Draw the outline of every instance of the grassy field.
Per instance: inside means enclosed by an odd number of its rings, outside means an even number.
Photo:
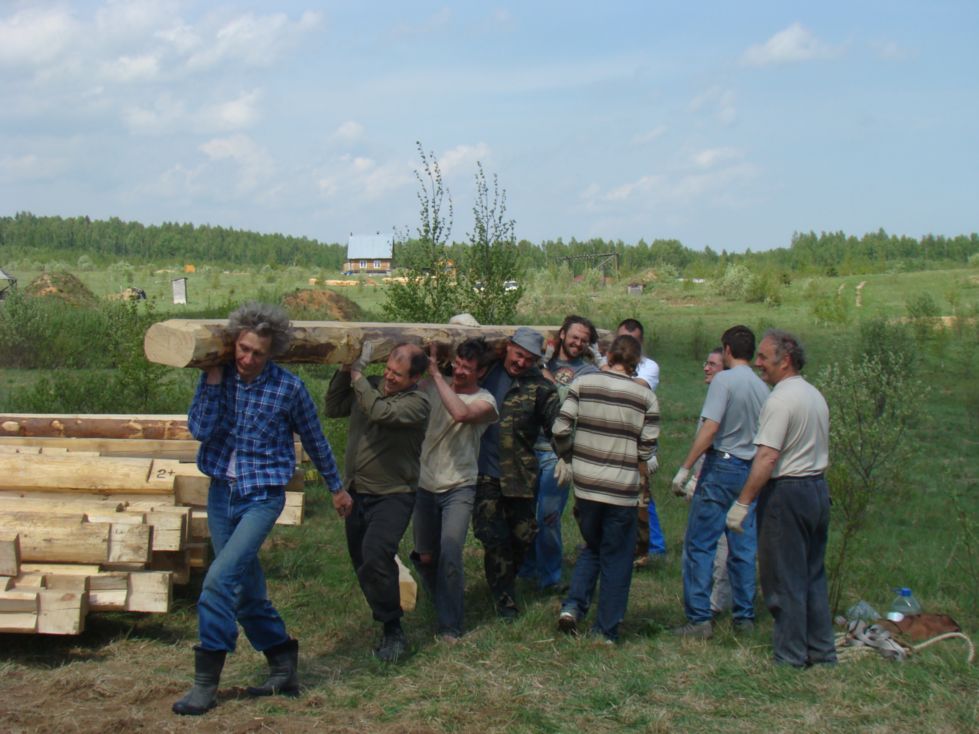
[[[395,667],[382,667],[368,653],[377,633],[347,558],[342,529],[321,486],[309,485],[307,522],[300,528],[276,528],[263,556],[272,597],[300,642],[304,695],[296,700],[249,701],[240,694],[264,671],[264,660],[244,642],[226,667],[219,707],[199,721],[188,721],[169,714],[169,706],[189,685],[196,628],[194,588],[179,590],[174,612],[165,616],[103,615],[90,618],[89,630],[77,640],[0,636],[0,717],[5,731],[104,731],[655,732],[685,731],[722,732],[973,732],[979,719],[979,674],[959,641],[940,642],[899,665],[870,654],[825,670],[789,671],[770,664],[771,620],[758,602],[760,624],[754,636],[735,638],[723,618],[713,641],[676,640],[668,629],[683,621],[680,556],[687,506],[669,492],[668,481],[689,447],[704,392],[700,364],[725,327],[741,322],[758,330],[775,325],[799,331],[810,349],[810,380],[831,361],[845,359],[857,338],[861,318],[905,318],[909,301],[927,292],[943,314],[962,317],[948,329],[922,331],[914,347],[920,358],[919,376],[931,389],[908,439],[914,449],[900,481],[874,504],[874,521],[854,547],[842,605],[865,599],[884,612],[896,586],[909,585],[927,610],[954,616],[972,638],[979,629],[979,548],[976,544],[979,391],[975,376],[979,274],[974,269],[840,278],[799,279],[782,289],[780,307],[718,298],[709,285],[673,282],[653,285],[640,297],[626,296],[622,286],[600,288],[556,282],[544,273],[530,279],[520,314],[525,323],[556,323],[569,311],[592,316],[604,329],[631,315],[647,323],[647,349],[662,367],[660,472],[653,484],[669,550],[665,565],[636,572],[619,646],[562,637],[555,628],[559,599],[521,588],[522,617],[510,626],[496,622],[482,576],[480,547],[471,537],[467,549],[467,636],[452,648],[433,642],[434,613],[426,598],[405,620],[413,654]],[[191,308],[206,308],[194,294],[206,292],[212,306],[306,286],[302,273],[222,273],[195,274],[207,288],[190,287]],[[155,296],[161,318],[180,313],[164,302],[171,274],[161,275],[156,292],[142,279],[122,283],[103,273],[81,274],[98,296],[135,283]],[[32,370],[0,372],[0,404],[37,378]],[[308,366],[300,370],[318,400],[323,395],[330,368]],[[344,291],[371,313],[379,313],[379,289],[366,287]],[[323,425],[338,455],[345,446],[344,422],[328,420]],[[567,564],[572,564],[578,535],[568,511],[564,524]],[[839,296],[837,318],[827,321],[824,305]],[[856,288],[863,281],[860,307],[855,306]]]

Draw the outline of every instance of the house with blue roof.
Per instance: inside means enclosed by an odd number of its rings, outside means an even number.
[[[348,240],[347,259],[344,265],[344,275],[364,274],[379,275],[387,275],[391,273],[393,253],[393,234],[357,235],[351,234]]]

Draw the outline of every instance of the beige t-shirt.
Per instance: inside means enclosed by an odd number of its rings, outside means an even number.
[[[421,450],[421,463],[419,487],[434,493],[442,493],[461,486],[475,485],[477,477],[477,464],[481,436],[492,421],[481,423],[456,423],[439,396],[436,388],[431,383],[428,387],[432,407],[428,425]],[[490,391],[481,388],[474,394],[456,394],[466,405],[478,400],[489,402],[498,413],[496,401]]]
[[[753,443],[781,451],[772,475],[773,478],[806,476],[822,473],[828,465],[829,430],[829,414],[828,407],[821,393],[800,376],[793,376],[778,382],[762,408],[758,430]]]

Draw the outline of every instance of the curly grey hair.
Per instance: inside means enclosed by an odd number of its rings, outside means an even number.
[[[786,331],[779,329],[770,329],[765,332],[763,339],[771,339],[775,348],[775,358],[778,362],[788,353],[791,365],[796,372],[801,372],[806,363],[806,357],[804,349],[798,338]]]
[[[225,337],[234,345],[242,332],[250,331],[261,337],[269,337],[271,341],[270,352],[273,357],[282,354],[286,349],[291,341],[289,316],[281,307],[255,302],[250,302],[241,306],[230,314],[228,324],[225,330]]]

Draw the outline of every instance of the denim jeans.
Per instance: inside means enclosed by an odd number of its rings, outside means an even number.
[[[352,490],[353,509],[346,519],[345,527],[348,549],[359,583],[375,620],[383,623],[398,620],[403,616],[400,600],[399,571],[395,558],[401,539],[411,519],[415,498],[415,493],[400,493],[385,495],[362,494]]]
[[[539,589],[560,585],[563,563],[562,518],[569,494],[570,485],[560,486],[554,476],[554,469],[557,462],[557,455],[551,451],[536,451],[540,473],[539,474],[536,510],[538,531],[534,543],[529,549],[519,574],[523,578],[537,579]]]
[[[267,598],[265,578],[258,559],[259,550],[285,505],[285,496],[283,491],[270,492],[264,500],[250,500],[232,492],[230,482],[213,478],[209,489],[207,506],[209,530],[215,557],[206,574],[198,604],[200,648],[210,651],[234,651],[240,623],[249,641],[256,650],[263,651],[289,640],[283,620]]]
[[[579,554],[571,576],[570,590],[562,605],[562,611],[570,611],[580,620],[589,610],[597,582],[599,586],[599,600],[593,631],[612,641],[618,640],[618,629],[626,611],[631,582],[637,521],[635,506],[624,507],[575,498],[575,516],[585,544]]]
[[[436,493],[418,488],[413,517],[414,549],[412,559],[427,592],[433,597],[437,616],[438,632],[459,636],[463,633],[465,580],[464,573],[463,552],[473,508],[476,490],[475,485],[454,488],[446,492]],[[431,556],[430,562],[423,562],[422,556]]]
[[[743,523],[744,532],[740,534],[726,530],[726,514],[739,495],[750,469],[751,462],[710,450],[706,456],[690,507],[683,554],[683,583],[685,614],[690,622],[699,623],[712,619],[710,602],[713,564],[719,537],[725,533],[728,544],[728,558],[727,565],[732,597],[732,615],[735,620],[754,620],[755,562],[757,545],[754,503]]]
[[[829,489],[824,477],[793,477],[774,479],[763,488],[758,501],[758,517],[759,561],[762,589],[766,604],[774,619],[773,645],[775,661],[799,667],[815,663],[832,663],[837,661],[824,563],[830,516]]]

